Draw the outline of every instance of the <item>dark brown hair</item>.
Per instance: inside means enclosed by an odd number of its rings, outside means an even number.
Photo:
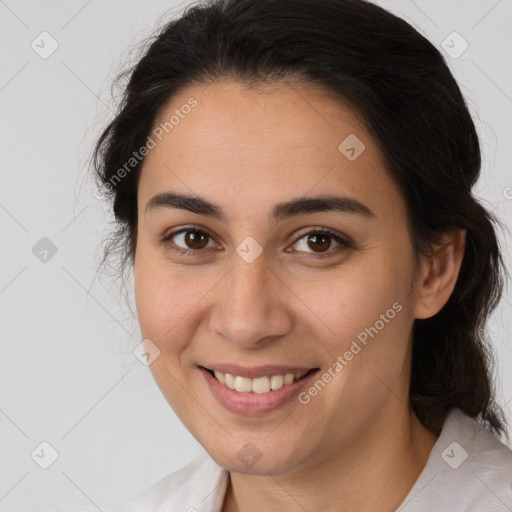
[[[416,261],[428,253],[444,231],[458,227],[467,230],[464,259],[454,291],[441,311],[429,319],[415,320],[410,395],[411,405],[423,424],[438,434],[449,411],[455,407],[478,419],[499,436],[507,434],[502,411],[494,402],[495,392],[492,385],[493,355],[485,335],[485,323],[501,297],[504,271],[494,224],[499,223],[471,193],[481,168],[480,145],[474,125],[463,96],[441,53],[406,21],[365,0],[212,0],[189,6],[179,19],[168,22],[148,45],[139,61],[124,75],[129,77],[117,114],[99,139],[92,159],[98,183],[112,203],[118,229],[104,256],[121,251],[123,268],[133,260],[137,237],[137,187],[142,161],[135,162],[119,181],[119,172],[137,149],[145,145],[159,113],[177,92],[189,86],[229,78],[251,86],[294,77],[304,84],[317,85],[349,106],[363,119],[380,149],[392,179],[398,184],[405,200]]]

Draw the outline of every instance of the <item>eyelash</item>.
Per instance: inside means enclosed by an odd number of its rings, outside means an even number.
[[[164,236],[160,241],[163,245],[167,245],[174,251],[181,255],[195,257],[199,256],[198,252],[203,252],[205,249],[190,250],[192,249],[185,249],[168,244],[171,239],[177,235],[186,232],[202,233],[213,239],[213,238],[207,231],[193,227],[185,227]],[[294,245],[300,240],[312,234],[323,235],[327,235],[346,248],[352,248],[353,246],[349,240],[343,238],[337,233],[327,228],[313,228],[311,230],[301,234],[295,240],[292,245]],[[340,252],[335,249],[322,253],[305,253],[307,254],[306,258],[321,258],[330,257]]]

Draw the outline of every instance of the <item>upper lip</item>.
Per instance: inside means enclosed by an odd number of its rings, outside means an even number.
[[[265,376],[292,374],[302,372],[306,372],[312,369],[316,369],[318,367],[304,366],[293,366],[267,365],[248,367],[238,365],[218,363],[219,364],[214,363],[206,365],[200,365],[209,370],[220,371],[221,373],[250,378],[255,378]]]

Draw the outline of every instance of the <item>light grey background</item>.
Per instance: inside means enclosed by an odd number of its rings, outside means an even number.
[[[2,237],[0,275],[1,338],[0,381],[0,511],[19,512],[50,509],[65,503],[80,503],[96,510],[116,508],[167,474],[189,462],[203,450],[180,423],[157,388],[148,370],[131,353],[140,342],[137,323],[116,287],[102,285],[96,273],[100,241],[110,217],[104,203],[94,196],[86,165],[95,138],[111,115],[110,85],[117,71],[125,66],[129,48],[150,34],[157,22],[178,14],[189,2],[88,0],[58,1],[0,0],[0,89],[1,163],[0,214]],[[397,0],[377,2],[407,20],[439,47],[449,44],[452,55],[444,54],[467,99],[481,137],[484,162],[477,193],[491,209],[509,225],[512,218],[512,146],[509,133],[512,110],[511,30],[512,0],[477,0]],[[496,380],[499,391],[498,398],[512,424],[512,400],[511,295],[508,291],[491,323],[492,340],[497,356]],[[48,469],[42,469],[30,456],[46,440],[60,455]],[[58,248],[56,254],[43,263],[31,250],[45,236]],[[31,46],[34,40],[40,53],[51,49],[52,39],[39,35],[46,30],[59,45],[53,54],[44,60]],[[502,237],[506,263],[510,267],[510,236]],[[470,46],[459,56],[452,56],[463,49],[461,36]]]

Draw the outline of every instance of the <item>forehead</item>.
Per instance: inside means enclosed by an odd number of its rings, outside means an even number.
[[[223,81],[186,88],[172,98],[155,121],[153,133],[157,130],[159,137],[153,137],[156,143],[145,158],[139,188],[139,196],[147,201],[151,195],[167,190],[174,190],[215,198],[216,202],[233,205],[236,197],[243,204],[253,204],[259,200],[262,207],[282,201],[284,195],[294,197],[340,192],[374,204],[378,200],[391,209],[396,209],[400,197],[396,188],[387,174],[378,147],[357,115],[346,106],[316,89],[289,82],[249,88],[238,82]]]

